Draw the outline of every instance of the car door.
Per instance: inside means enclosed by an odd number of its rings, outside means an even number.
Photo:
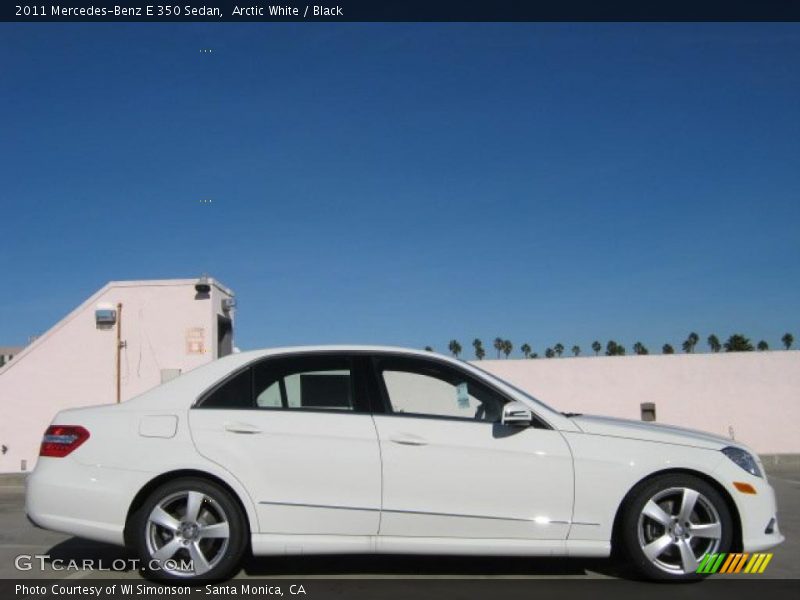
[[[373,535],[378,531],[381,494],[381,466],[376,431],[364,396],[359,358],[347,355],[310,353],[305,355],[279,356],[264,359],[234,374],[200,400],[190,412],[192,434],[199,452],[227,469],[245,485],[256,505],[261,533]]]
[[[404,536],[476,538],[517,538],[547,540],[564,540],[568,532],[573,506],[573,469],[570,449],[561,434],[539,422],[527,428],[500,425],[501,409],[508,399],[488,383],[461,369],[440,360],[399,356],[376,356],[373,361],[373,384],[384,401],[374,416],[379,438],[383,465],[383,499],[380,536]]]

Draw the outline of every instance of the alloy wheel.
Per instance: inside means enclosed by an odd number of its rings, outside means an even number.
[[[149,556],[158,563],[159,569],[169,574],[180,577],[197,577],[203,575],[215,567],[224,557],[229,544],[230,532],[229,518],[218,502],[208,495],[198,491],[188,490],[170,494],[156,504],[151,511],[146,521],[146,543]]]
[[[644,504],[638,519],[638,540],[643,554],[656,568],[673,575],[688,575],[696,572],[699,562],[705,554],[718,552],[723,534],[722,521],[718,512],[711,501],[697,490],[687,487],[670,487],[655,494]]]

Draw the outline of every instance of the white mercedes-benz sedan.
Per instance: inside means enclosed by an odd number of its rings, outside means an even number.
[[[27,481],[26,512],[39,527],[130,547],[138,556],[146,577],[162,579],[222,579],[232,576],[247,551],[257,556],[347,553],[388,553],[602,557],[619,554],[644,578],[675,580],[697,579],[698,564],[707,553],[763,551],[781,542],[773,491],[756,454],[738,442],[691,430],[616,419],[559,413],[518,389],[468,363],[427,352],[383,347],[308,347],[248,352],[227,356],[121,404],[68,410],[59,413],[45,433],[37,466]]]

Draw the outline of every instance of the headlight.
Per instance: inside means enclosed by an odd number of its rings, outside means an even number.
[[[727,457],[743,469],[756,477],[762,477],[761,471],[754,457],[746,451],[737,447],[727,447],[721,450]]]

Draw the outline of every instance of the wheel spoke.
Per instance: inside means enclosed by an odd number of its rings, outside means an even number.
[[[215,496],[188,487],[162,495],[147,517],[144,534],[147,551],[152,560],[159,562],[163,571],[182,577],[194,575],[199,578],[208,577],[228,554],[228,550],[235,525]]]
[[[682,501],[679,513],[679,518],[682,523],[686,522],[690,522],[690,518],[694,510],[699,494],[697,491],[686,488],[683,491]]]
[[[707,524],[692,524],[689,529],[692,536],[701,538],[718,539],[721,537],[722,529],[720,523],[709,523]]]
[[[210,567],[209,563],[202,551],[197,541],[192,543],[188,545],[188,549],[195,575],[201,575],[209,571]]]
[[[205,538],[229,538],[229,526],[227,522],[222,522],[215,524],[204,526],[199,529],[198,535],[200,539]]]
[[[204,497],[202,493],[194,491],[189,491],[187,495],[187,504],[185,520],[193,522],[197,521]]]
[[[173,538],[153,554],[154,559],[162,562],[172,558],[178,550],[182,547],[181,542],[177,538]]]
[[[645,506],[643,510],[643,514],[656,521],[666,527],[671,523],[671,517],[656,503],[651,499]]]
[[[693,550],[687,540],[679,540],[677,543],[681,557],[681,561],[684,573],[687,574],[696,572],[698,565],[696,557]]]
[[[173,532],[177,531],[179,524],[178,520],[168,513],[162,508],[160,506],[156,506],[150,514],[149,521],[167,529]]]
[[[653,561],[664,552],[665,549],[673,543],[672,538],[668,535],[663,535],[641,548],[649,560]]]

